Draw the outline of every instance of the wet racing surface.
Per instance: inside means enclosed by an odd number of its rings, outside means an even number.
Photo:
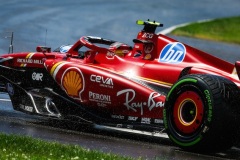
[[[70,44],[75,42],[80,36],[87,35],[92,35],[121,41],[131,45],[133,39],[141,28],[133,23],[138,19],[153,19],[164,23],[164,28],[183,23],[205,19],[209,19],[239,15],[240,0],[214,0],[210,2],[207,0],[191,2],[187,0],[179,1],[147,1],[130,1],[126,0],[120,1],[108,1],[98,0],[77,2],[73,0],[67,1],[60,0],[55,2],[51,1],[26,0],[22,1],[13,0],[1,2],[0,7],[1,8],[0,15],[1,19],[0,32],[0,53],[7,53],[9,48],[9,31],[14,31],[13,48],[14,51],[34,51],[37,45],[46,45],[50,46],[54,49],[63,44]],[[165,159],[240,159],[240,150],[236,146],[227,152],[210,155],[205,155],[185,152],[174,146],[165,136],[161,137],[118,131],[101,126],[88,126],[80,124],[73,124],[57,120],[50,120],[36,116],[27,115],[13,110],[10,102],[1,100],[0,103],[0,132],[11,134],[15,134],[26,135],[47,140],[80,145],[86,148],[99,150],[105,152],[111,152],[122,155],[152,159],[156,158]],[[203,50],[233,63],[240,58],[240,46],[236,45],[222,43],[208,42],[195,39],[171,36],[174,38],[185,43]],[[0,99],[7,99],[7,96],[1,94]]]
[[[0,101],[0,132],[11,134],[15,134],[29,136],[50,141],[55,141],[60,142],[66,144],[74,144],[79,145],[86,148],[91,149],[97,150],[105,152],[111,152],[116,154],[134,157],[141,157],[145,159],[155,159],[159,158],[170,159],[194,159],[198,160],[203,159],[240,159],[240,149],[234,147],[230,150],[226,152],[213,154],[201,154],[186,152],[172,145],[172,143],[164,136],[150,136],[145,134],[129,133],[112,129],[107,128],[103,126],[92,126],[84,124],[75,124],[63,121],[51,119],[47,119],[42,117],[28,115],[12,110],[10,102]]]

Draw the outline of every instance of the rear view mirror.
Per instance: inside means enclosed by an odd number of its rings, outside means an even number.
[[[51,47],[43,46],[37,46],[36,49],[37,52],[42,52],[47,53],[45,52],[50,53],[51,51]]]

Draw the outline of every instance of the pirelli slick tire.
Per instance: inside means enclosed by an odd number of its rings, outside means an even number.
[[[225,78],[213,75],[193,74],[195,75],[187,75],[178,80],[172,87],[167,96],[163,114],[164,116],[164,123],[168,136],[175,144],[184,149],[195,152],[215,152],[228,149],[239,142],[240,120],[240,92],[238,87],[231,81]]]

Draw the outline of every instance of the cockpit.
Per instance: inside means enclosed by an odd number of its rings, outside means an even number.
[[[56,51],[68,54],[72,57],[74,57],[88,61],[93,61],[95,56],[98,54],[104,54],[107,59],[111,59],[112,58],[116,55],[120,57],[133,57],[147,60],[151,60],[155,58],[156,50],[157,35],[155,33],[156,28],[160,26],[162,26],[162,24],[156,22],[146,21],[137,21],[138,26],[139,25],[144,25],[144,26],[143,30],[139,32],[137,38],[133,39],[134,45],[133,47],[123,43],[99,37],[89,36],[84,36],[79,39],[74,45],[66,45],[59,47],[59,49],[54,51]]]

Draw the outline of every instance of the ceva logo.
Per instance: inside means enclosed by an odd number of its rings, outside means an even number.
[[[186,50],[185,46],[181,43],[177,42],[172,42],[174,43],[171,43],[165,46],[162,50],[160,54],[159,61],[160,62],[167,63],[171,63],[175,64],[180,63],[184,60],[186,54]]]

